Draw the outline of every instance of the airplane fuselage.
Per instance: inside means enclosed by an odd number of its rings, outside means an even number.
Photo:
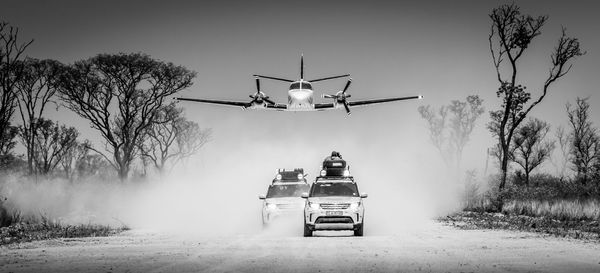
[[[288,93],[288,104],[287,111],[313,111],[314,109],[313,91],[310,83],[306,81],[301,80],[291,84]]]

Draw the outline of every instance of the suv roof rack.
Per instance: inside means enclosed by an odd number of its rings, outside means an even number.
[[[353,182],[355,182],[353,176],[318,176],[315,181],[316,182],[318,182],[320,180],[325,180],[329,181],[336,180],[349,180]]]
[[[308,183],[305,177],[306,177],[305,173],[303,168],[286,169],[278,168],[275,177],[272,181],[272,185],[278,183],[279,185],[283,184],[298,183]]]

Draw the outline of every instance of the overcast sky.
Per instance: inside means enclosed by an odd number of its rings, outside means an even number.
[[[429,141],[425,121],[418,116],[417,106],[427,104],[438,106],[476,93],[484,99],[486,110],[497,108],[500,102],[495,96],[498,85],[490,58],[488,40],[490,25],[488,14],[503,1],[174,1],[9,1],[1,0],[0,18],[20,28],[21,39],[35,39],[26,55],[39,58],[50,58],[69,63],[101,53],[144,52],[158,59],[182,65],[199,73],[193,86],[180,94],[188,97],[245,100],[255,91],[252,73],[291,78],[298,77],[300,56],[304,53],[307,78],[349,73],[354,81],[349,91],[354,99],[360,99],[421,94],[426,98],[421,101],[406,101],[353,109],[353,116],[347,117],[343,111],[307,113],[256,112],[202,104],[182,103],[188,118],[214,131],[213,141],[206,146],[200,158],[200,169],[221,169],[226,165],[243,163],[241,170],[259,170],[255,176],[270,178],[277,167],[305,167],[314,175],[322,158],[334,148],[352,162],[356,176],[365,176],[379,168],[408,173],[414,177],[435,168],[441,161]],[[592,115],[596,125],[600,124],[599,67],[598,6],[595,1],[516,1],[524,13],[549,16],[549,20],[522,60],[522,81],[536,97],[549,68],[549,54],[561,32],[561,25],[567,27],[568,33],[579,38],[586,55],[576,60],[570,73],[551,88],[549,95],[531,114],[550,122],[554,128],[567,123],[564,104],[577,98],[591,96]],[[485,150],[494,143],[485,126],[489,119],[487,112],[479,122],[466,152],[466,167],[483,170],[486,157]],[[69,110],[63,108],[48,115],[78,127],[86,136],[99,144],[100,139],[84,120],[75,117]],[[263,91],[279,102],[285,102],[288,87],[284,83],[263,81]],[[316,101],[322,102],[321,93],[334,93],[346,84],[343,79],[314,85]]]

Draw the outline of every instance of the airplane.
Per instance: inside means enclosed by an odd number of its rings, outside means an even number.
[[[248,102],[190,98],[178,97],[174,99],[181,101],[188,101],[239,107],[243,109],[287,111],[319,111],[344,108],[347,114],[351,114],[351,107],[363,106],[373,104],[396,101],[416,99],[423,99],[421,95],[364,100],[348,101],[351,95],[346,93],[352,81],[349,74],[321,78],[310,80],[304,80],[304,65],[303,56],[301,56],[300,80],[292,80],[270,76],[254,75],[256,84],[257,92],[248,96],[252,99]],[[342,90],[337,92],[335,95],[323,94],[321,98],[334,99],[332,103],[314,103],[313,98],[313,91],[312,83],[346,77],[348,78],[346,84]],[[285,82],[290,83],[288,94],[288,100],[287,104],[277,103],[270,99],[260,88],[260,79],[265,79]]]

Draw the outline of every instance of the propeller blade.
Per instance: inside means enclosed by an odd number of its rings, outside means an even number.
[[[351,75],[349,74],[344,74],[346,75],[342,75],[330,77],[322,78],[308,81],[311,82],[315,82],[327,80],[339,78],[348,77]]]
[[[350,80],[349,78],[342,92],[343,93],[345,94],[346,91],[349,87],[352,81],[351,77]]]
[[[303,70],[304,67],[303,62],[303,54],[301,57],[301,66],[300,77],[302,80],[304,76],[302,75],[304,75]]]
[[[258,75],[254,74],[256,75],[252,75],[255,77],[268,79],[281,81],[288,82],[295,82],[292,80],[286,79],[274,77],[268,76]]]
[[[267,97],[264,97],[263,100],[273,105],[277,104],[276,103],[270,99],[269,99],[268,95]]]
[[[322,97],[323,98],[336,98],[336,96],[327,94],[323,94]]]
[[[347,102],[347,101],[344,100],[343,104],[347,114],[350,115],[351,113],[349,106]]]
[[[255,78],[256,82],[256,87],[258,92],[260,92],[260,81],[258,77]]]

